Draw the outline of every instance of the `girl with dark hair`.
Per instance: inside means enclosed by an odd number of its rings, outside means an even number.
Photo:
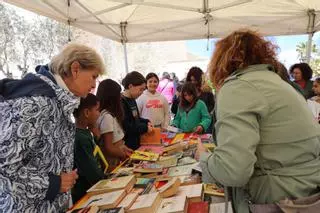
[[[313,81],[311,81],[311,80],[313,73],[313,72],[310,66],[306,63],[299,63],[291,66],[290,71],[290,73],[294,79],[294,82],[298,84],[302,89],[305,97],[307,99],[308,99],[315,95],[314,94],[312,89],[313,85]]]
[[[205,132],[211,123],[211,119],[206,106],[204,102],[198,99],[197,92],[194,84],[188,82],[183,85],[180,98],[180,102],[179,106],[178,111],[172,123],[172,125],[178,128],[182,129],[183,132],[195,132],[199,134]]]
[[[196,87],[197,95],[199,98],[201,100],[206,104],[208,111],[212,118],[212,121],[207,130],[206,133],[212,133],[214,138],[215,138],[215,131],[214,129],[215,117],[214,113],[215,99],[211,89],[206,81],[204,73],[199,67],[191,67],[187,75],[186,80],[188,82],[189,82],[193,83]]]
[[[123,110],[121,106],[121,89],[120,85],[116,82],[110,79],[106,79],[99,84],[97,92],[97,96],[100,101],[100,106],[101,112],[97,122],[97,125],[100,131],[101,136],[101,140],[104,153],[109,165],[110,170],[114,169],[119,163],[121,159],[124,159],[129,156],[132,152],[125,144],[123,140],[124,136],[122,125],[124,115]]]
[[[124,111],[124,116],[122,124],[125,132],[125,138],[124,136],[125,143],[128,147],[134,150],[138,149],[140,145],[140,135],[141,135],[147,132],[152,132],[153,128],[151,123],[148,119],[144,119],[140,117],[138,107],[136,101],[137,98],[142,94],[145,89],[146,85],[146,79],[138,72],[134,71],[127,74],[123,80],[122,84],[125,90],[122,94],[121,100]]]
[[[203,182],[219,182],[231,189],[226,192],[231,192],[232,204],[235,213],[241,213],[258,212],[256,208],[260,208],[260,212],[269,212],[270,208],[276,209],[271,212],[282,212],[276,204],[281,200],[287,198],[304,198],[314,203],[307,197],[318,192],[320,184],[320,136],[319,127],[313,119],[304,98],[298,94],[290,85],[285,82],[274,72],[278,64],[276,52],[277,47],[256,32],[249,30],[238,30],[217,42],[215,50],[209,65],[209,71],[211,75],[211,79],[217,90],[217,120],[216,124],[217,146],[212,154],[207,151],[199,142],[196,156],[200,160]]]
[[[204,76],[204,72],[198,67],[191,67],[187,75],[186,82],[190,82],[194,84],[196,88],[197,94],[197,95],[206,105],[208,109],[209,113],[212,113],[214,108],[215,103],[214,96],[211,89],[206,84]]]
[[[147,90],[145,90],[143,94],[137,99],[137,103],[139,111],[140,114],[142,118],[149,119],[153,126],[162,127],[160,128],[165,129],[168,127],[170,120],[169,106],[168,102],[165,97],[158,92],[156,90],[159,84],[159,80],[158,76],[154,73],[150,73],[146,75],[147,85]]]
[[[320,79],[319,77],[313,82],[313,86],[312,89],[315,95],[315,96],[310,99],[314,101],[315,101],[319,103],[320,103]]]
[[[312,89],[315,95],[311,98],[307,100],[308,105],[310,109],[311,110],[315,120],[319,123],[320,123],[320,78],[318,78],[313,82],[313,86]]]

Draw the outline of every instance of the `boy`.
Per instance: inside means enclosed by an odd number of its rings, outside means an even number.
[[[92,94],[88,94],[87,98],[81,98],[80,104],[78,108],[74,111],[74,115],[76,123],[75,148],[74,146],[74,165],[78,172],[79,177],[77,181],[72,190],[72,198],[74,203],[80,199],[81,197],[85,195],[87,190],[96,183],[100,180],[104,178],[104,173],[102,168],[97,157],[95,157],[93,153],[96,146],[92,133],[89,128],[94,126],[100,114],[99,108],[100,108],[98,100],[96,96]]]

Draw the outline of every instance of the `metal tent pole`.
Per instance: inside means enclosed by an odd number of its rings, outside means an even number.
[[[126,30],[127,22],[122,22],[120,23],[121,33],[121,42],[123,46],[124,56],[125,64],[125,68],[127,74],[129,72],[128,65],[127,50],[126,42],[127,44]]]
[[[126,74],[127,73],[129,73],[128,66],[127,52],[126,43],[125,42],[121,44],[123,44],[124,55],[125,65]]]
[[[308,23],[308,27],[307,31],[308,35],[308,41],[306,51],[306,63],[310,63],[312,47],[312,38],[314,33],[315,19],[316,13],[315,15],[315,10],[308,10],[308,18],[309,16]]]

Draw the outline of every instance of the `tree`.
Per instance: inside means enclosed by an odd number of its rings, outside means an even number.
[[[21,72],[21,76],[24,76],[28,71],[32,70],[35,65],[47,63],[68,41],[69,27],[63,23],[59,23],[46,17],[35,15],[31,19],[25,19],[24,14],[20,14],[14,7],[0,3],[0,72],[3,72],[6,77],[13,77],[12,69],[16,69]],[[70,27],[71,38],[74,39],[74,32],[78,31]]]
[[[311,52],[311,57],[310,62],[309,64],[313,71],[315,76],[319,76],[320,74],[320,51],[315,42],[313,41]],[[300,61],[301,62],[305,62],[306,56],[307,42],[300,42],[296,47],[296,51],[297,51],[299,55],[298,57]]]
[[[10,70],[10,63],[11,61],[15,61],[18,57],[15,50],[15,37],[16,33],[15,28],[17,21],[17,16],[16,12],[12,9],[6,7],[2,4],[0,2],[0,18],[1,16],[0,23],[0,71],[6,76],[10,78],[12,77],[12,73]]]
[[[300,42],[296,47],[296,51],[298,52],[299,56],[298,55],[300,62],[304,62],[306,59],[307,42]],[[311,53],[317,53],[318,50],[316,45],[313,40],[311,50]]]

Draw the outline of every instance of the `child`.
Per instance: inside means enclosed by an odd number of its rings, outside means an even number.
[[[320,123],[320,78],[317,78],[313,83],[312,91],[313,89],[313,91],[316,96],[314,96],[311,98],[307,100],[308,105],[312,112],[315,120],[319,123]]]
[[[194,132],[200,134],[205,132],[211,123],[211,119],[206,106],[204,102],[198,99],[197,92],[195,86],[190,82],[188,82],[183,85],[180,98],[180,102],[179,106],[178,111],[172,123],[172,125],[178,128],[182,129],[183,132]]]
[[[125,134],[124,140],[126,145],[130,148],[134,150],[138,149],[140,145],[140,135],[141,135],[147,132],[152,132],[153,130],[152,124],[146,119],[140,118],[138,108],[135,100],[142,94],[145,89],[146,85],[146,81],[142,74],[138,72],[134,71],[127,74],[123,80],[122,83],[125,89],[122,95],[122,104],[124,111],[123,127]]]
[[[99,104],[98,99],[94,95],[89,93],[87,97],[81,99],[79,107],[74,111],[74,115],[76,124],[75,147],[74,148],[74,161],[75,167],[78,171],[79,177],[77,181],[72,190],[72,198],[74,203],[87,193],[85,192],[98,181],[104,178],[104,173],[100,165],[99,160],[93,154],[96,145],[93,137],[91,131],[87,128],[94,126],[98,117],[100,113],[99,108]]]
[[[130,155],[132,151],[125,145],[123,140],[124,134],[122,126],[122,122],[124,115],[123,110],[121,106],[121,89],[120,85],[116,82],[110,79],[107,79],[102,81],[99,85],[97,92],[97,96],[99,99],[101,112],[97,122],[97,127],[98,125],[100,131],[103,150],[106,158],[109,164],[110,170],[113,170],[120,162],[120,160],[124,159]]]
[[[175,116],[177,113],[178,109],[180,100],[180,96],[182,87],[182,83],[178,84],[180,85],[177,85],[175,94],[173,98],[171,107],[171,111]]]
[[[156,91],[159,84],[159,80],[158,76],[154,73],[150,73],[146,76],[147,84],[147,90],[145,90],[141,96],[137,99],[137,103],[139,111],[140,114],[142,118],[149,119],[153,126],[158,127],[162,127],[160,128],[165,129],[168,127],[170,120],[169,105],[167,99],[162,95],[160,93]]]

